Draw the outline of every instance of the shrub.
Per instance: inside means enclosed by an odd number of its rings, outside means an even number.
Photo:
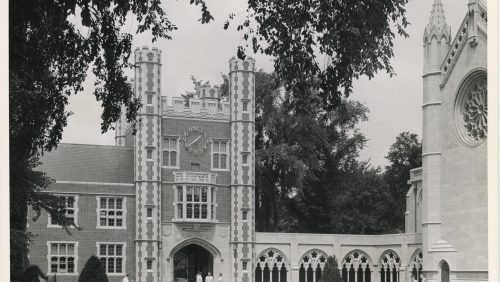
[[[47,278],[40,269],[37,265],[31,265],[27,268],[26,268],[24,272],[22,277],[21,282],[38,282],[40,281],[40,277],[43,279],[47,279]]]
[[[106,275],[105,270],[99,259],[95,256],[91,256],[86,263],[83,269],[80,274],[78,281],[79,282],[109,282],[109,281]]]
[[[321,279],[320,277],[320,282],[343,282],[340,273],[337,260],[335,256],[329,256],[322,272]]]

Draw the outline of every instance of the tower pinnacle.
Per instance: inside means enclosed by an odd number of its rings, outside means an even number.
[[[429,21],[425,29],[424,36],[424,43],[429,43],[434,36],[439,42],[443,38],[445,39],[446,43],[450,44],[451,38],[451,28],[447,24],[445,19],[443,5],[441,0],[434,0],[434,2]]]

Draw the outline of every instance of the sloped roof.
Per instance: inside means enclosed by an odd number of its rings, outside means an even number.
[[[57,180],[62,181],[95,182],[118,183],[133,183],[134,179],[134,148],[126,147],[74,144],[59,144],[57,149],[50,152],[46,152],[40,160],[42,164],[37,167],[37,170],[45,172],[49,176]]]

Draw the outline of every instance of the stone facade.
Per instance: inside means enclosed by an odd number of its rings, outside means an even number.
[[[454,39],[445,20],[441,1],[435,0],[429,23],[424,31],[423,118],[423,167],[412,170],[406,204],[405,233],[381,235],[293,234],[255,232],[254,192],[255,174],[254,122],[255,118],[255,61],[251,58],[244,61],[232,58],[229,62],[229,97],[222,97],[218,87],[202,87],[189,102],[179,97],[169,101],[161,95],[161,50],[145,47],[135,50],[136,72],[130,85],[143,104],[136,136],[123,117],[116,125],[116,146],[61,144],[58,149],[45,155],[41,169],[57,180],[47,191],[64,197],[68,208],[66,212],[82,230],[71,229],[71,236],[58,226],[51,225],[50,219],[45,213],[36,221],[30,221],[29,230],[38,235],[30,247],[30,260],[59,281],[76,281],[85,261],[92,255],[98,255],[104,264],[111,281],[120,281],[127,272],[135,281],[148,282],[171,281],[192,282],[196,272],[222,274],[224,281],[245,282],[318,282],[328,254],[336,256],[345,282],[389,282],[410,281],[410,275],[424,273],[430,281],[487,281],[487,209],[486,124],[487,120],[486,71],[486,5],[480,0],[470,0],[469,10]]]

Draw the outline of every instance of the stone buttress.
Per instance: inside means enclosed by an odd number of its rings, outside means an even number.
[[[135,139],[135,176],[136,198],[136,271],[135,276],[137,282],[160,282],[160,234],[161,166],[160,152],[161,124],[160,82],[161,72],[161,52],[156,48],[143,47],[135,49],[135,94],[141,98],[142,106],[139,116],[141,121],[138,127]]]
[[[255,146],[254,142],[255,114],[255,76],[254,72],[255,62],[253,58],[248,58],[244,61],[233,58],[229,62],[230,67],[229,74],[230,101],[231,113],[231,135],[230,156],[231,180],[231,223],[232,269],[232,276],[229,281],[249,282],[253,280],[253,271],[255,232],[254,190],[255,184]]]

